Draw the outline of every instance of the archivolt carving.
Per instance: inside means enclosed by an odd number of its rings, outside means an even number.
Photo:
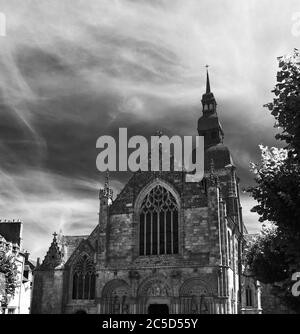
[[[198,278],[192,278],[187,280],[182,284],[182,285],[179,292],[180,296],[196,296],[198,297],[203,296],[207,296],[211,295],[210,289],[207,283],[206,283],[202,280]]]
[[[185,281],[182,285],[179,292],[180,294],[180,313],[187,314],[204,314],[212,312],[212,306],[211,293],[209,288],[207,284],[200,279],[196,278],[192,278]]]
[[[102,291],[102,297],[111,297],[115,295],[119,292],[120,293],[122,292],[123,294],[128,295],[129,293],[129,285],[123,280],[118,279],[114,279],[114,280],[109,281],[104,287]]]
[[[128,314],[130,311],[130,300],[129,302],[130,294],[130,289],[127,283],[123,280],[116,279],[107,283],[103,289],[102,294],[102,304],[103,312],[107,314]]]
[[[138,291],[138,295],[140,296],[147,297],[145,296],[152,297],[162,297],[169,296],[171,295],[171,291],[167,283],[166,283],[164,278],[152,278],[143,283],[140,287]]]

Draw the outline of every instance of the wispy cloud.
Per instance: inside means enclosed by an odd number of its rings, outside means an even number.
[[[276,57],[289,52],[300,42],[291,34],[291,14],[299,9],[298,1],[258,0],[252,1],[186,0],[145,1],[115,0],[88,1],[72,0],[23,0],[0,0],[0,11],[7,15],[7,36],[0,38],[0,160],[0,214],[2,218],[20,218],[24,221],[25,246],[36,255],[44,252],[47,247],[44,236],[58,229],[87,233],[97,224],[97,190],[104,177],[98,174],[95,165],[96,152],[94,143],[101,134],[116,134],[119,127],[128,127],[129,133],[150,135],[161,127],[168,133],[196,134],[196,122],[201,112],[200,101],[204,88],[204,64],[210,64],[212,86],[218,103],[219,113],[226,135],[226,142],[231,148],[244,185],[252,183],[252,176],[248,169],[249,160],[258,160],[258,143],[274,145],[273,119],[261,106],[272,98],[270,91],[275,83]],[[256,216],[248,213],[253,202],[243,195],[245,222],[253,230],[258,228]],[[113,175],[115,188],[120,189],[127,175]]]

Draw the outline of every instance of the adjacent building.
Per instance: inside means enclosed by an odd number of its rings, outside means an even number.
[[[29,259],[29,253],[22,251],[22,230],[23,224],[19,221],[0,221],[0,247],[1,259],[4,257],[9,258],[16,269],[16,274],[17,282],[15,291],[13,296],[11,295],[7,295],[6,290],[7,280],[3,271],[1,273],[1,262],[0,265],[0,298],[1,308],[0,313],[5,314],[29,314],[30,311],[34,264]]]

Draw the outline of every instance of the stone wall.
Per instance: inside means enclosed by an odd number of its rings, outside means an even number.
[[[63,283],[63,270],[54,270],[52,271],[36,271],[34,274],[34,285],[32,302],[31,309],[31,314],[61,314],[62,312]]]
[[[107,259],[108,263],[112,262],[123,263],[130,263],[132,260],[133,246],[134,248],[133,231],[134,225],[133,218],[133,214],[122,214],[111,216],[110,221],[109,227],[107,231],[108,237],[108,242]]]

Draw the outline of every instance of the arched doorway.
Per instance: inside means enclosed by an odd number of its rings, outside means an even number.
[[[104,287],[102,293],[102,312],[105,314],[130,314],[130,289],[127,283],[123,280],[115,279],[108,282]]]
[[[207,283],[198,278],[190,278],[185,281],[182,285],[179,292],[180,296],[180,300],[179,311],[182,314],[208,314],[212,313],[212,305],[211,294],[210,289]]]
[[[150,304],[148,308],[148,314],[151,315],[168,315],[169,313],[169,306],[166,304]]]

